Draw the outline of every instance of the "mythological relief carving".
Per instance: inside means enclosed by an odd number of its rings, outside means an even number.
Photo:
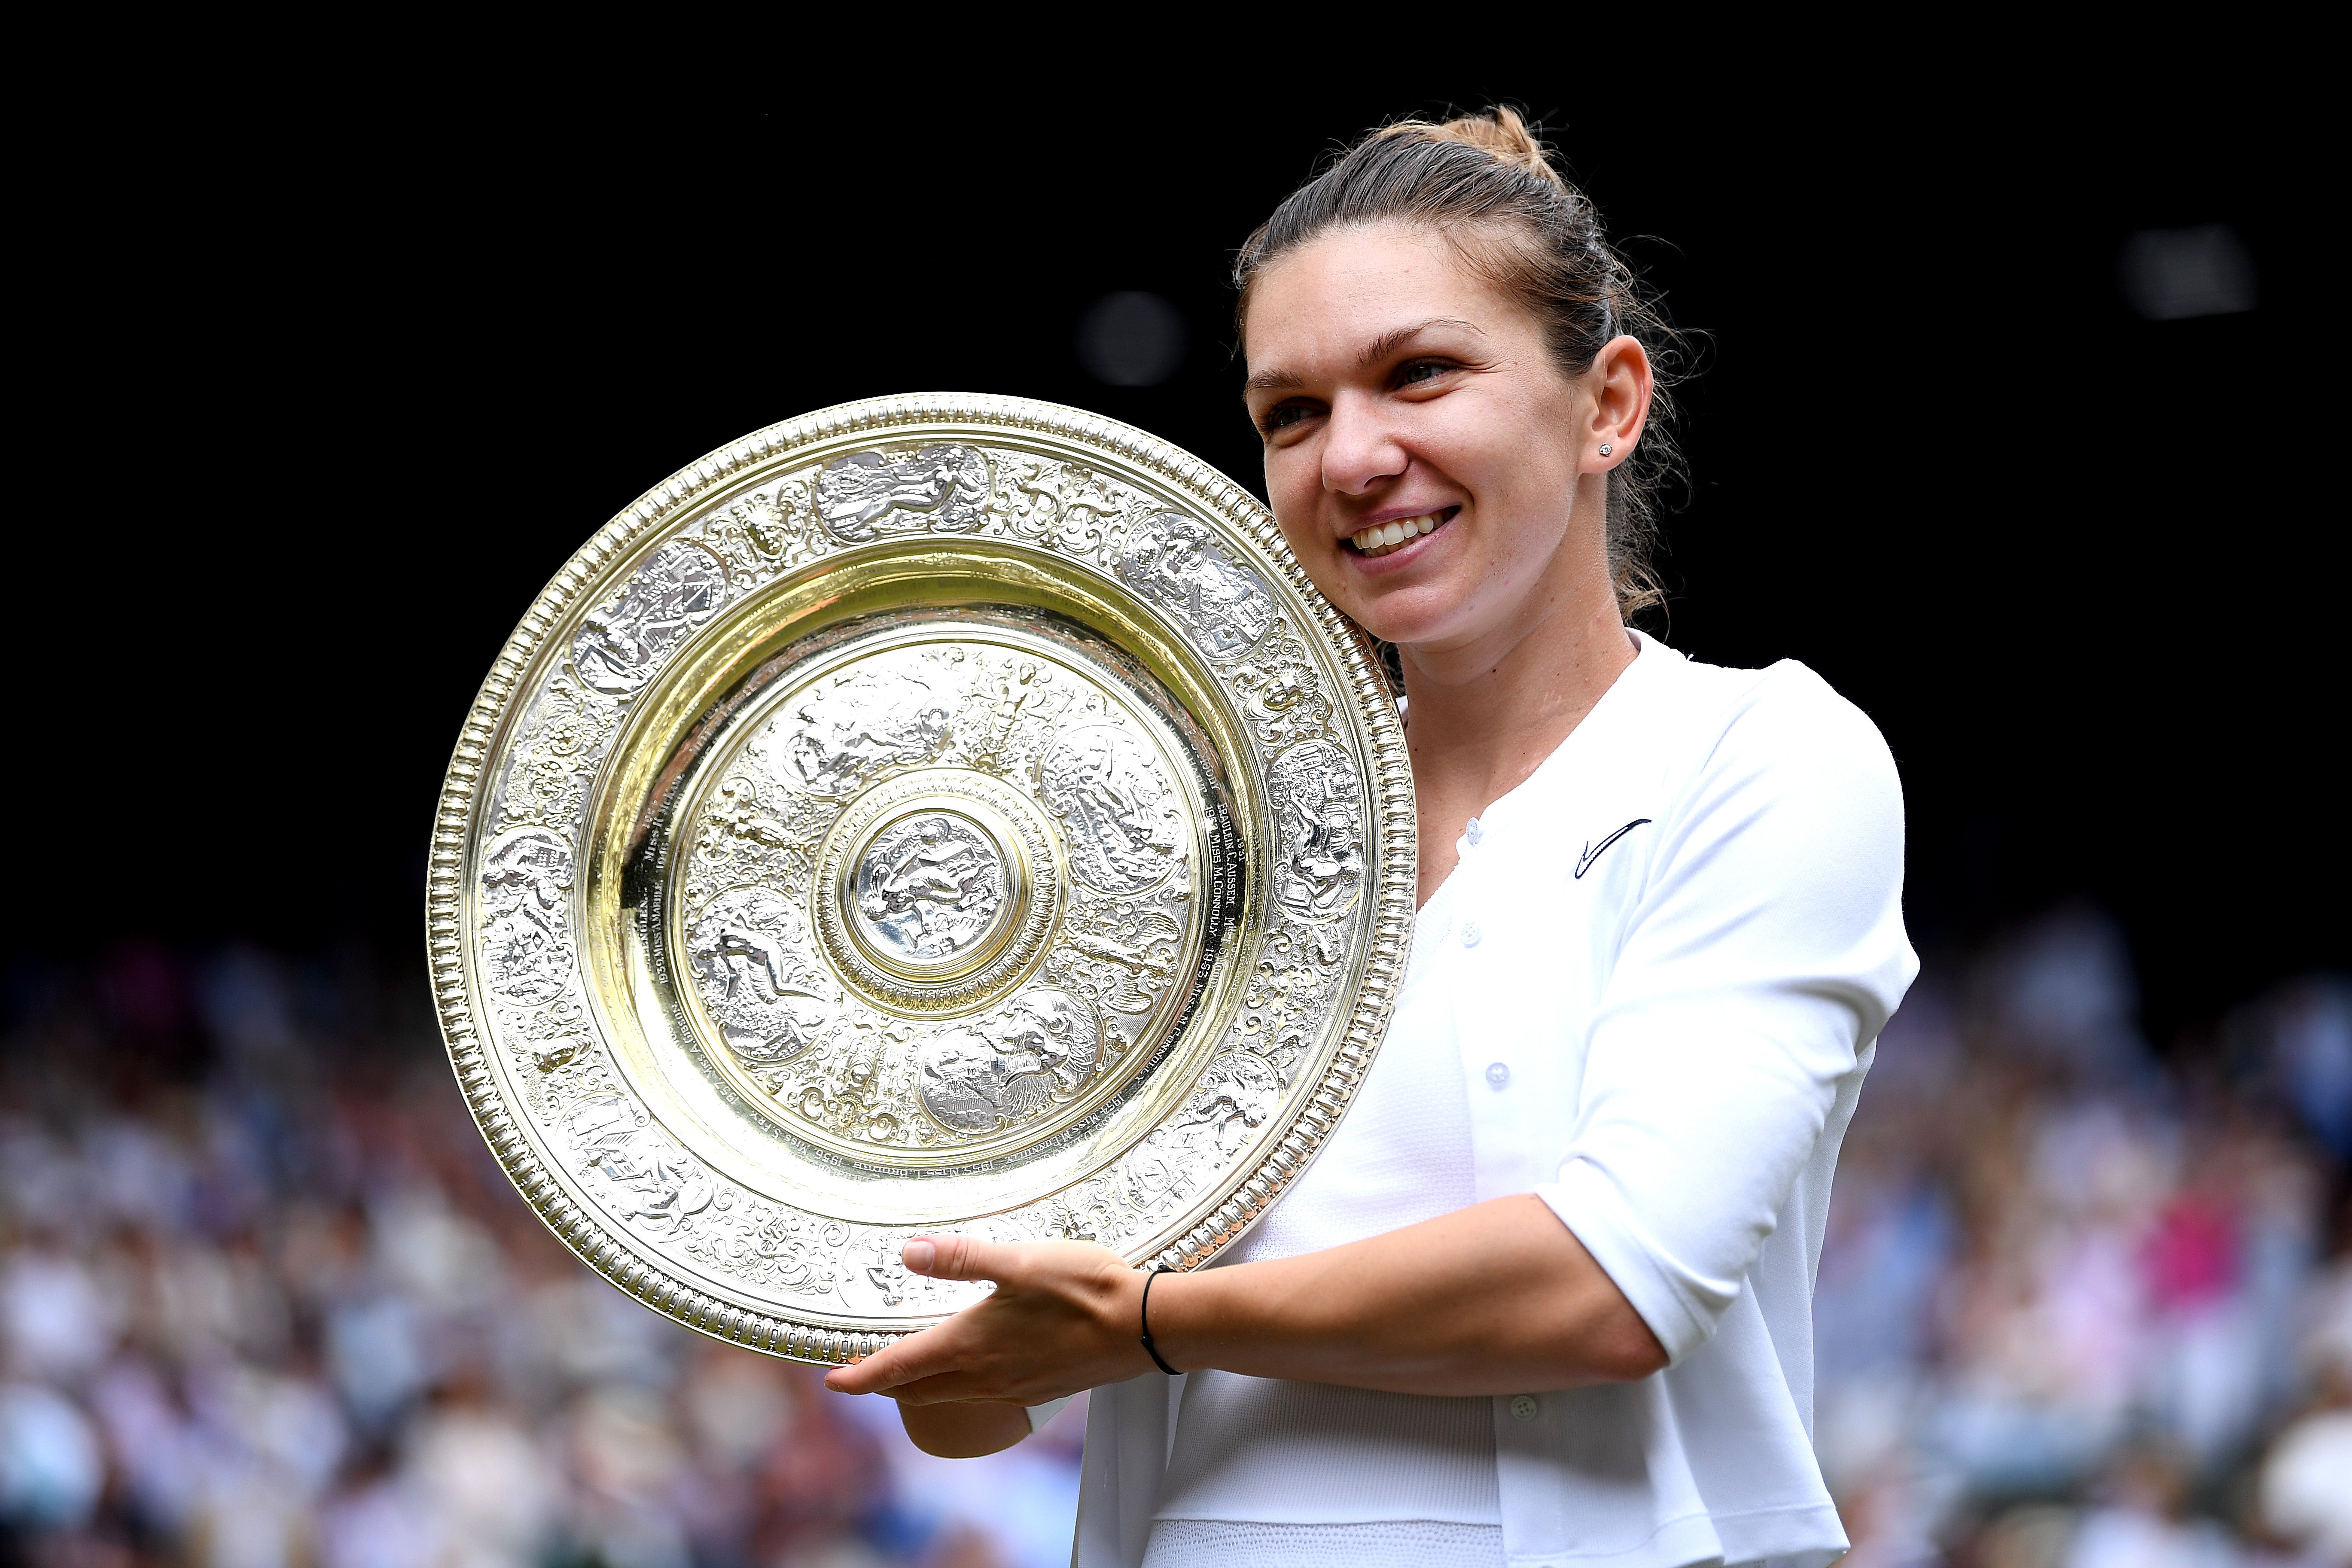
[[[1204,1178],[1213,1174],[1279,1107],[1282,1080],[1267,1061],[1248,1051],[1229,1051],[1212,1060],[1182,1110],[1148,1136],[1125,1163],[1125,1189],[1129,1201],[1148,1217],[1162,1214],[1197,1192]]]
[[[976,450],[960,446],[938,445],[898,455],[870,451],[851,454],[825,465],[816,482],[814,510],[833,536],[845,542],[865,542],[883,536],[918,531],[968,532],[982,527],[991,488],[986,459]]]
[[[955,814],[932,812],[902,818],[872,841],[857,863],[852,894],[862,933],[888,957],[913,963],[950,960],[993,931],[1008,896],[1003,854],[985,831]]]
[[[1066,939],[1047,959],[1044,973],[1055,983],[1090,1000],[1102,1024],[1106,1053],[1118,1056],[1141,1035],[1175,978],[1177,958],[1184,931],[1180,917],[1190,906],[1183,894],[1165,887],[1155,897],[1118,899],[1076,893]]]
[[[995,1015],[935,1033],[923,1047],[920,1056],[923,1107],[940,1123],[961,1132],[989,1132],[1030,1117],[1091,1078],[1098,1061],[1099,1030],[1091,1010],[1082,1000],[1058,990],[1037,988],[1022,993]]]
[[[574,858],[569,843],[556,833],[535,826],[512,829],[493,840],[485,855],[481,878],[481,952],[492,992],[510,1001],[527,1004],[549,1003],[563,993],[575,960],[567,910]]]
[[[702,1166],[650,1121],[645,1110],[615,1092],[583,1097],[562,1121],[577,1156],[575,1171],[601,1207],[650,1234],[676,1233],[711,1203],[714,1186]]]
[[[662,547],[634,574],[622,593],[585,616],[572,645],[572,664],[583,686],[612,698],[630,695],[641,687],[673,648],[719,609],[727,597],[726,570],[717,556],[699,544],[680,539]]]
[[[685,829],[684,931],[696,989],[728,1047],[783,1115],[866,1149],[947,1149],[1029,1126],[1087,1096],[1167,1009],[1197,903],[1187,849],[1193,836],[1169,763],[1136,720],[1082,668],[982,640],[959,638],[881,651],[787,698],[718,764],[717,782]]]
[[[543,1125],[555,1125],[565,1110],[585,1094],[612,1089],[610,1064],[589,1022],[585,1007],[576,993],[569,992],[547,1005],[500,1006],[496,1013],[495,1036],[504,1046],[525,1104]]]
[[[746,1063],[765,1065],[787,1061],[805,1051],[839,1013],[841,989],[812,957],[808,919],[788,900],[766,887],[737,887],[715,899],[688,931],[688,945],[697,989],[729,1045]]]
[[[732,503],[705,523],[705,533],[721,540],[739,532],[755,558],[766,562],[784,562],[806,552],[812,485],[805,479],[794,479],[760,489]]]
[[[817,795],[837,796],[851,793],[886,768],[935,758],[947,742],[951,708],[931,683],[905,668],[862,669],[827,680],[794,707],[786,755],[800,785]]]
[[[1139,892],[1161,880],[1173,867],[1182,818],[1168,786],[1139,737],[1127,726],[1104,724],[1080,727],[1063,735],[1043,762],[1040,782],[1045,803],[1064,826],[1074,870],[1082,880],[1105,892]]]
[[[536,1073],[554,1073],[591,1058],[597,1048],[588,1029],[584,1008],[575,999],[566,994],[547,1006],[534,1009],[506,1009],[499,1014],[503,1036]]]
[[[1257,739],[1271,751],[1278,751],[1297,741],[1324,732],[1330,716],[1330,705],[1309,656],[1295,637],[1287,635],[1268,638],[1251,660],[1232,666],[1226,676]]]
[[[1360,786],[1351,759],[1331,742],[1318,740],[1298,743],[1277,758],[1270,771],[1269,786],[1278,834],[1274,893],[1284,910],[1304,919],[1320,921],[1344,914],[1355,907],[1365,872]]]
[[[1212,657],[1226,658],[1258,641],[1274,624],[1276,612],[1265,584],[1254,570],[1236,562],[1207,526],[1176,512],[1160,512],[1134,526],[1116,560],[1117,575],[1140,596],[1176,617],[1197,636]]]

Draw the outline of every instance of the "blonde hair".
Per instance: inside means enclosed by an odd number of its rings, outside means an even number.
[[[1661,488],[1683,470],[1671,427],[1675,412],[1670,388],[1682,364],[1682,341],[1622,256],[1607,243],[1597,208],[1562,173],[1535,127],[1509,106],[1436,122],[1406,119],[1368,132],[1284,201],[1239,249],[1233,272],[1244,350],[1248,304],[1255,279],[1278,257],[1330,231],[1385,222],[1410,223],[1441,235],[1479,277],[1514,299],[1540,321],[1556,363],[1570,376],[1588,372],[1601,346],[1620,333],[1638,339],[1649,354],[1656,379],[1648,425],[1634,451],[1609,475],[1606,528],[1610,569],[1621,615],[1627,617],[1664,602],[1654,568]]]

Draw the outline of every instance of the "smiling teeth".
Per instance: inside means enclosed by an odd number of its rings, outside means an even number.
[[[1418,517],[1393,521],[1360,530],[1351,540],[1358,551],[1369,556],[1386,554],[1409,540],[1434,531],[1443,520],[1439,513],[1434,512]]]

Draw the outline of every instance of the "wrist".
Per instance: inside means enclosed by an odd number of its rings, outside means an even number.
[[[1139,1342],[1158,1371],[1168,1375],[1177,1375],[1181,1369],[1171,1362],[1152,1321],[1151,1313],[1155,1288],[1159,1288],[1163,1325],[1167,1316],[1166,1288],[1167,1277],[1176,1271],[1148,1266],[1141,1273],[1142,1280],[1138,1307]]]

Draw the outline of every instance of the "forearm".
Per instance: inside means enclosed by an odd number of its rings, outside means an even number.
[[[1662,1368],[1667,1359],[1654,1336],[1597,1264],[1540,1199],[1526,1194],[1485,1203],[1439,1218],[1330,1250],[1165,1278],[1155,1284],[1150,1305],[1152,1336],[1173,1365],[1398,1392],[1457,1395],[1524,1392],[1637,1379]]]
[[[1032,1435],[1028,1410],[1013,1404],[957,1402],[919,1405],[901,1402],[898,1409],[907,1433],[919,1449],[938,1457],[958,1458],[980,1457],[1010,1448]]]

